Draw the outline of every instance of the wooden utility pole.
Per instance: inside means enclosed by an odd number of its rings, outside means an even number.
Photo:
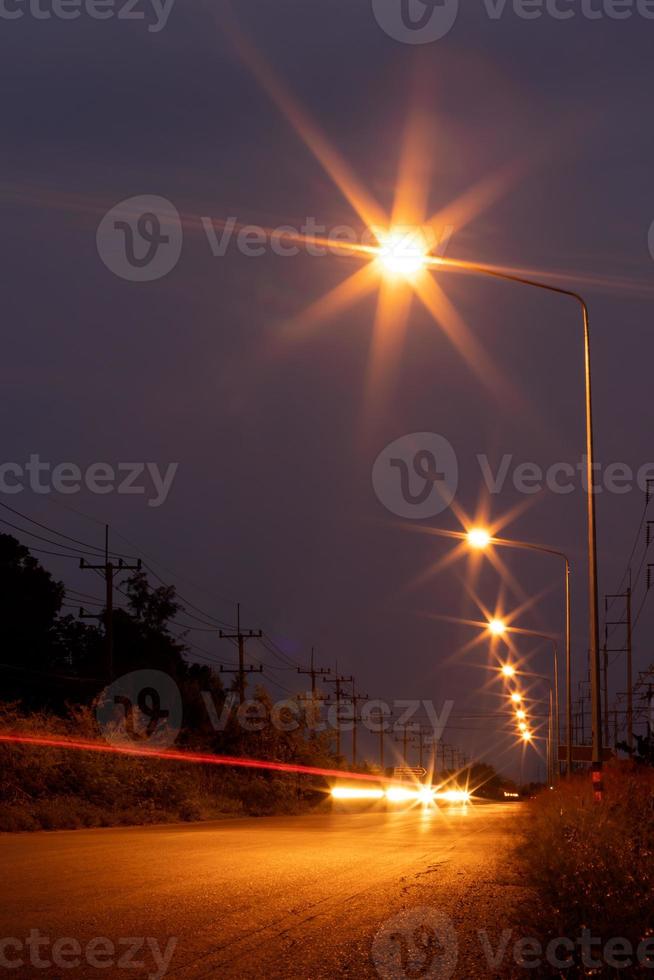
[[[633,715],[633,691],[632,668],[632,603],[631,570],[630,573],[630,582],[627,592],[627,598],[626,602],[627,610],[627,643],[626,647],[627,665],[627,742],[630,757],[633,756],[633,730],[634,726]]]
[[[227,668],[220,666],[220,673],[236,673],[238,676],[238,685],[239,703],[243,704],[245,700],[245,678],[248,673],[263,673],[263,666],[255,667],[253,665],[245,666],[245,640],[252,638],[260,638],[263,634],[261,630],[254,630],[250,629],[246,630],[241,629],[240,620],[240,603],[237,603],[237,627],[235,633],[226,632],[221,629],[218,636],[223,639],[237,640],[238,644],[239,662],[238,668]]]
[[[336,753],[340,758],[341,752],[340,706],[343,699],[342,684],[354,683],[354,677],[339,675],[336,665],[336,676],[332,678],[327,678],[325,683],[330,683],[335,685],[336,722]]]
[[[311,664],[310,669],[297,668],[298,674],[305,674],[311,676],[311,691],[313,701],[318,700],[317,693],[317,679],[320,675],[325,677],[331,675],[331,669],[327,668],[316,668],[314,665],[314,648],[312,645],[311,650]]]
[[[400,729],[398,725],[395,730],[402,730],[402,737],[394,739],[398,742],[402,742],[403,749],[402,750],[404,768],[409,766],[408,751],[409,732],[415,732],[415,729],[413,725],[408,725],[404,724]]]
[[[81,618],[95,618],[104,620],[105,632],[105,674],[110,683],[113,679],[114,674],[113,653],[113,589],[115,572],[130,571],[141,571],[142,563],[139,558],[135,564],[128,564],[119,559],[117,565],[109,559],[109,525],[105,525],[105,560],[103,564],[94,565],[87,563],[84,558],[80,559],[80,569],[100,571],[104,574],[105,582],[105,612],[99,615],[85,613],[83,609],[79,609]]]
[[[350,697],[350,701],[353,706],[352,754],[352,766],[355,767],[357,760],[357,733],[358,711],[358,702],[369,700],[369,695],[358,695],[354,693],[354,684],[353,686],[353,692]]]

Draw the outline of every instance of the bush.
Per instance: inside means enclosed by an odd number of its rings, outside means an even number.
[[[641,941],[654,934],[651,917],[654,906],[654,771],[621,763],[606,768],[604,773],[605,797],[602,803],[594,802],[590,776],[562,780],[555,790],[543,792],[534,802],[527,817],[526,840],[519,853],[530,883],[537,889],[542,902],[527,924],[547,940],[561,935],[575,940],[586,927],[605,941],[614,937],[626,937],[636,950]]]
[[[292,813],[308,806],[317,797],[308,782],[291,775],[262,773],[132,756],[78,751],[46,747],[0,743],[0,766],[3,776],[0,786],[0,831],[23,831],[41,829],[73,829],[86,827],[211,819],[222,815]],[[77,709],[69,721],[44,714],[21,715],[15,705],[0,705],[0,730],[92,740],[100,740],[91,709]]]

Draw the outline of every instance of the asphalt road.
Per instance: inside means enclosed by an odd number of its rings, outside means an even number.
[[[282,818],[246,819],[187,825],[9,835],[0,836],[0,937],[16,941],[2,947],[5,959],[1,977],[112,978],[276,978],[457,977],[513,976],[508,963],[494,969],[489,966],[477,930],[488,930],[492,949],[516,906],[526,898],[509,856],[520,805],[511,804],[396,813],[338,813]],[[439,940],[426,948],[422,925],[431,925]],[[26,945],[30,932],[48,943]],[[7,968],[7,963],[23,959],[21,967]],[[51,966],[36,966],[35,954]]]

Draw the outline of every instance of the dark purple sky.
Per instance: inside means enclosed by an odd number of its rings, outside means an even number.
[[[427,431],[445,435],[459,456],[459,506],[474,512],[483,487],[476,454],[540,463],[579,462],[584,440],[581,333],[575,304],[531,291],[449,274],[440,281],[497,365],[521,388],[530,410],[519,412],[484,388],[417,302],[392,391],[371,426],[361,434],[363,390],[375,304],[371,297],[321,326],[299,345],[276,341],[282,325],[355,269],[345,258],[212,255],[201,230],[186,229],[181,260],[170,274],[156,282],[131,283],[112,274],[97,255],[96,226],[110,206],[136,195],[162,195],[183,214],[266,224],[300,224],[307,215],[328,226],[360,220],[243,64],[204,4],[177,0],[165,29],[153,34],[142,21],[38,20],[31,16],[3,22],[0,37],[3,108],[3,461],[22,463],[34,452],[53,464],[134,461],[180,464],[166,504],[148,508],[144,496],[86,493],[58,499],[121,532],[164,562],[183,594],[221,619],[232,619],[232,601],[241,600],[247,625],[265,628],[294,659],[304,661],[315,643],[319,661],[355,674],[362,690],[376,697],[455,699],[449,738],[473,752],[487,747],[499,722],[454,718],[494,710],[501,702],[477,694],[488,678],[481,649],[451,663],[451,655],[471,638],[469,629],[425,619],[423,612],[479,617],[463,586],[465,562],[407,594],[405,584],[451,545],[400,531],[371,488],[371,466],[384,445],[408,433]],[[239,0],[240,24],[382,205],[390,209],[405,118],[417,95],[435,133],[430,206],[441,208],[490,172],[527,154],[530,164],[499,201],[451,237],[448,256],[571,273],[588,299],[593,324],[597,459],[638,467],[654,458],[651,435],[651,302],[654,268],[647,241],[654,208],[651,101],[653,22],[636,14],[630,19],[521,20],[509,6],[500,20],[489,19],[481,2],[467,3],[447,38],[416,47],[394,41],[376,24],[368,0]],[[566,549],[574,565],[574,655],[578,679],[585,673],[585,502],[579,490],[566,497],[545,492],[503,533]],[[613,591],[622,576],[645,500],[636,490],[598,497],[601,590]],[[518,554],[509,563],[528,594],[552,590],[520,623],[541,631],[562,629],[562,600],[557,563]],[[26,492],[1,499],[46,523],[91,540],[102,528],[59,508],[51,498]],[[635,634],[637,668],[647,667],[652,618],[646,605]],[[69,562],[55,559],[48,565],[74,587],[94,591]],[[501,584],[489,568],[478,585],[481,599],[494,607]],[[510,487],[489,503],[499,517],[525,498]],[[270,669],[270,683],[298,690],[293,670]],[[216,638],[199,633],[196,642],[231,658]],[[615,663],[611,688],[624,691],[623,665]],[[456,517],[447,511],[432,522],[456,529]],[[534,670],[547,669],[545,648],[533,658]],[[644,573],[636,586],[636,609],[644,596]],[[639,539],[634,572],[644,551]]]

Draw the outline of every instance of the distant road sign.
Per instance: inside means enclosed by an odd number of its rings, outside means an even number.
[[[427,770],[422,767],[395,767],[393,771],[395,777],[399,778],[407,776],[413,776],[421,778],[427,775]]]
[[[572,762],[581,762],[592,763],[592,746],[588,745],[574,745],[572,748]],[[558,759],[563,762],[567,760],[567,747],[564,745],[559,745]],[[614,751],[608,748],[604,748],[602,754],[603,761],[608,761],[614,757]]]

